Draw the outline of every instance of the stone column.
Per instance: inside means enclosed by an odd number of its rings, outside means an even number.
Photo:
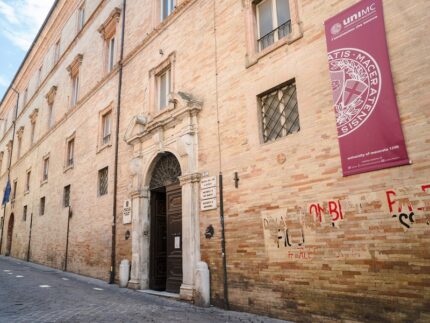
[[[144,187],[142,190],[133,192],[131,195],[132,201],[132,256],[131,277],[127,287],[134,289],[149,289],[149,265],[150,231],[149,202],[149,192],[148,187]]]
[[[180,298],[186,300],[193,300],[195,287],[195,273],[197,262],[200,261],[200,254],[199,201],[199,184],[201,176],[200,173],[193,173],[179,177],[182,188],[182,255],[183,281],[180,290]]]

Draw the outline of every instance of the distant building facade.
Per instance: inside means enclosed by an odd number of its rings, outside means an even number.
[[[131,0],[57,1],[2,101],[0,111],[0,185],[5,188],[9,177],[11,189],[10,201],[0,210],[1,253],[58,268],[106,280],[117,280],[120,260],[127,259],[131,262],[129,288],[163,290],[179,294],[185,300],[195,300],[198,290],[196,283],[197,262],[205,261],[210,269],[211,304],[224,307],[227,293],[230,308],[299,321],[312,321],[330,318],[368,321],[429,319],[430,165],[428,96],[423,87],[429,82],[427,54],[430,46],[426,30],[430,3],[419,1],[412,3],[383,0],[387,42],[402,127],[411,165],[342,177],[323,22],[357,1],[247,0],[238,1],[192,0]],[[221,215],[224,221],[226,271],[223,264]]]

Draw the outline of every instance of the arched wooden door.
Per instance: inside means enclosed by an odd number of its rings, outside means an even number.
[[[179,162],[173,154],[165,153],[160,156],[154,169],[150,183],[151,201],[151,220],[150,249],[150,275],[149,285],[150,289],[178,293],[182,282],[182,198],[181,187],[179,184],[179,177],[181,173]]]
[[[13,212],[10,216],[9,222],[8,224],[7,239],[6,252],[6,256],[8,256],[11,254],[12,242],[13,235],[14,219],[14,215]]]

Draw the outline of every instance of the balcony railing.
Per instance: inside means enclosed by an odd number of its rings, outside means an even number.
[[[278,27],[260,38],[257,40],[260,52],[261,51],[271,45],[280,39],[285,37],[286,36],[291,33],[291,20],[288,20],[288,21]]]

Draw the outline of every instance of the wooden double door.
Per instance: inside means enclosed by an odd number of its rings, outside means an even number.
[[[179,293],[180,288],[182,281],[182,195],[180,185],[176,184],[160,188],[151,191],[151,224],[150,247],[150,276],[149,285],[150,289],[175,293]]]

